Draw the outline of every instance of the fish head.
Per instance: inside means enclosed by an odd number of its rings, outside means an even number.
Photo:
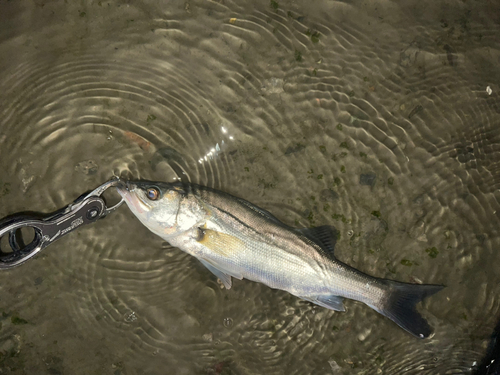
[[[118,193],[121,195],[127,205],[136,217],[149,229],[156,234],[164,238],[177,234],[182,229],[179,220],[179,216],[183,201],[187,195],[181,184],[177,183],[167,183],[147,181],[121,181],[117,186]]]

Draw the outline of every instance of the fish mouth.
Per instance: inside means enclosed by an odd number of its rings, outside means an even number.
[[[115,186],[118,192],[123,199],[128,200],[131,194],[131,191],[134,189],[128,181],[119,180]]]
[[[130,190],[130,187],[131,185],[129,181],[125,181],[120,179],[121,180],[118,180],[115,186],[119,193],[123,196],[124,193],[125,195],[125,192]]]
[[[134,209],[138,213],[144,213],[148,212],[152,207],[145,201],[142,198],[136,191],[139,190],[137,185],[128,181],[120,180],[116,186],[116,188],[121,197],[123,198],[129,207]]]

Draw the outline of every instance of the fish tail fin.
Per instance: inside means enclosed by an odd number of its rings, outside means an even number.
[[[416,305],[427,297],[439,292],[445,286],[437,285],[425,285],[401,283],[395,281],[385,280],[388,285],[387,291],[388,295],[384,303],[376,307],[372,306],[375,310],[392,320],[401,327],[418,338],[426,338],[431,335],[432,329],[426,320],[420,314],[416,309]]]

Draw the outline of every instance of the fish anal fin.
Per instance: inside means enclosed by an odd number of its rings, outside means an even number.
[[[332,226],[327,225],[311,228],[302,228],[296,230],[308,238],[312,241],[319,245],[325,250],[327,251],[330,256],[334,256],[334,250],[338,235],[337,229]]]
[[[331,310],[340,311],[345,311],[343,303],[343,298],[339,296],[331,295],[320,295],[318,296],[300,296],[300,298],[308,301]]]

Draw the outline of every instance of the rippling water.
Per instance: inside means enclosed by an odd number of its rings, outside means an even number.
[[[155,180],[185,180],[207,185],[242,197],[272,212],[286,223],[299,227],[332,224],[341,232],[336,251],[341,260],[371,275],[404,281],[443,284],[448,288],[424,302],[421,309],[436,331],[430,340],[417,340],[364,305],[347,300],[345,313],[332,312],[256,283],[236,280],[231,290],[225,290],[199,262],[150,234],[125,207],[98,223],[71,233],[22,267],[0,273],[0,374],[402,374],[470,373],[485,354],[490,337],[500,315],[499,283],[500,163],[500,12],[495,2],[409,1],[404,6],[394,1],[157,1],[30,2],[0,1],[0,217],[24,210],[49,212],[61,207],[116,174]]]

